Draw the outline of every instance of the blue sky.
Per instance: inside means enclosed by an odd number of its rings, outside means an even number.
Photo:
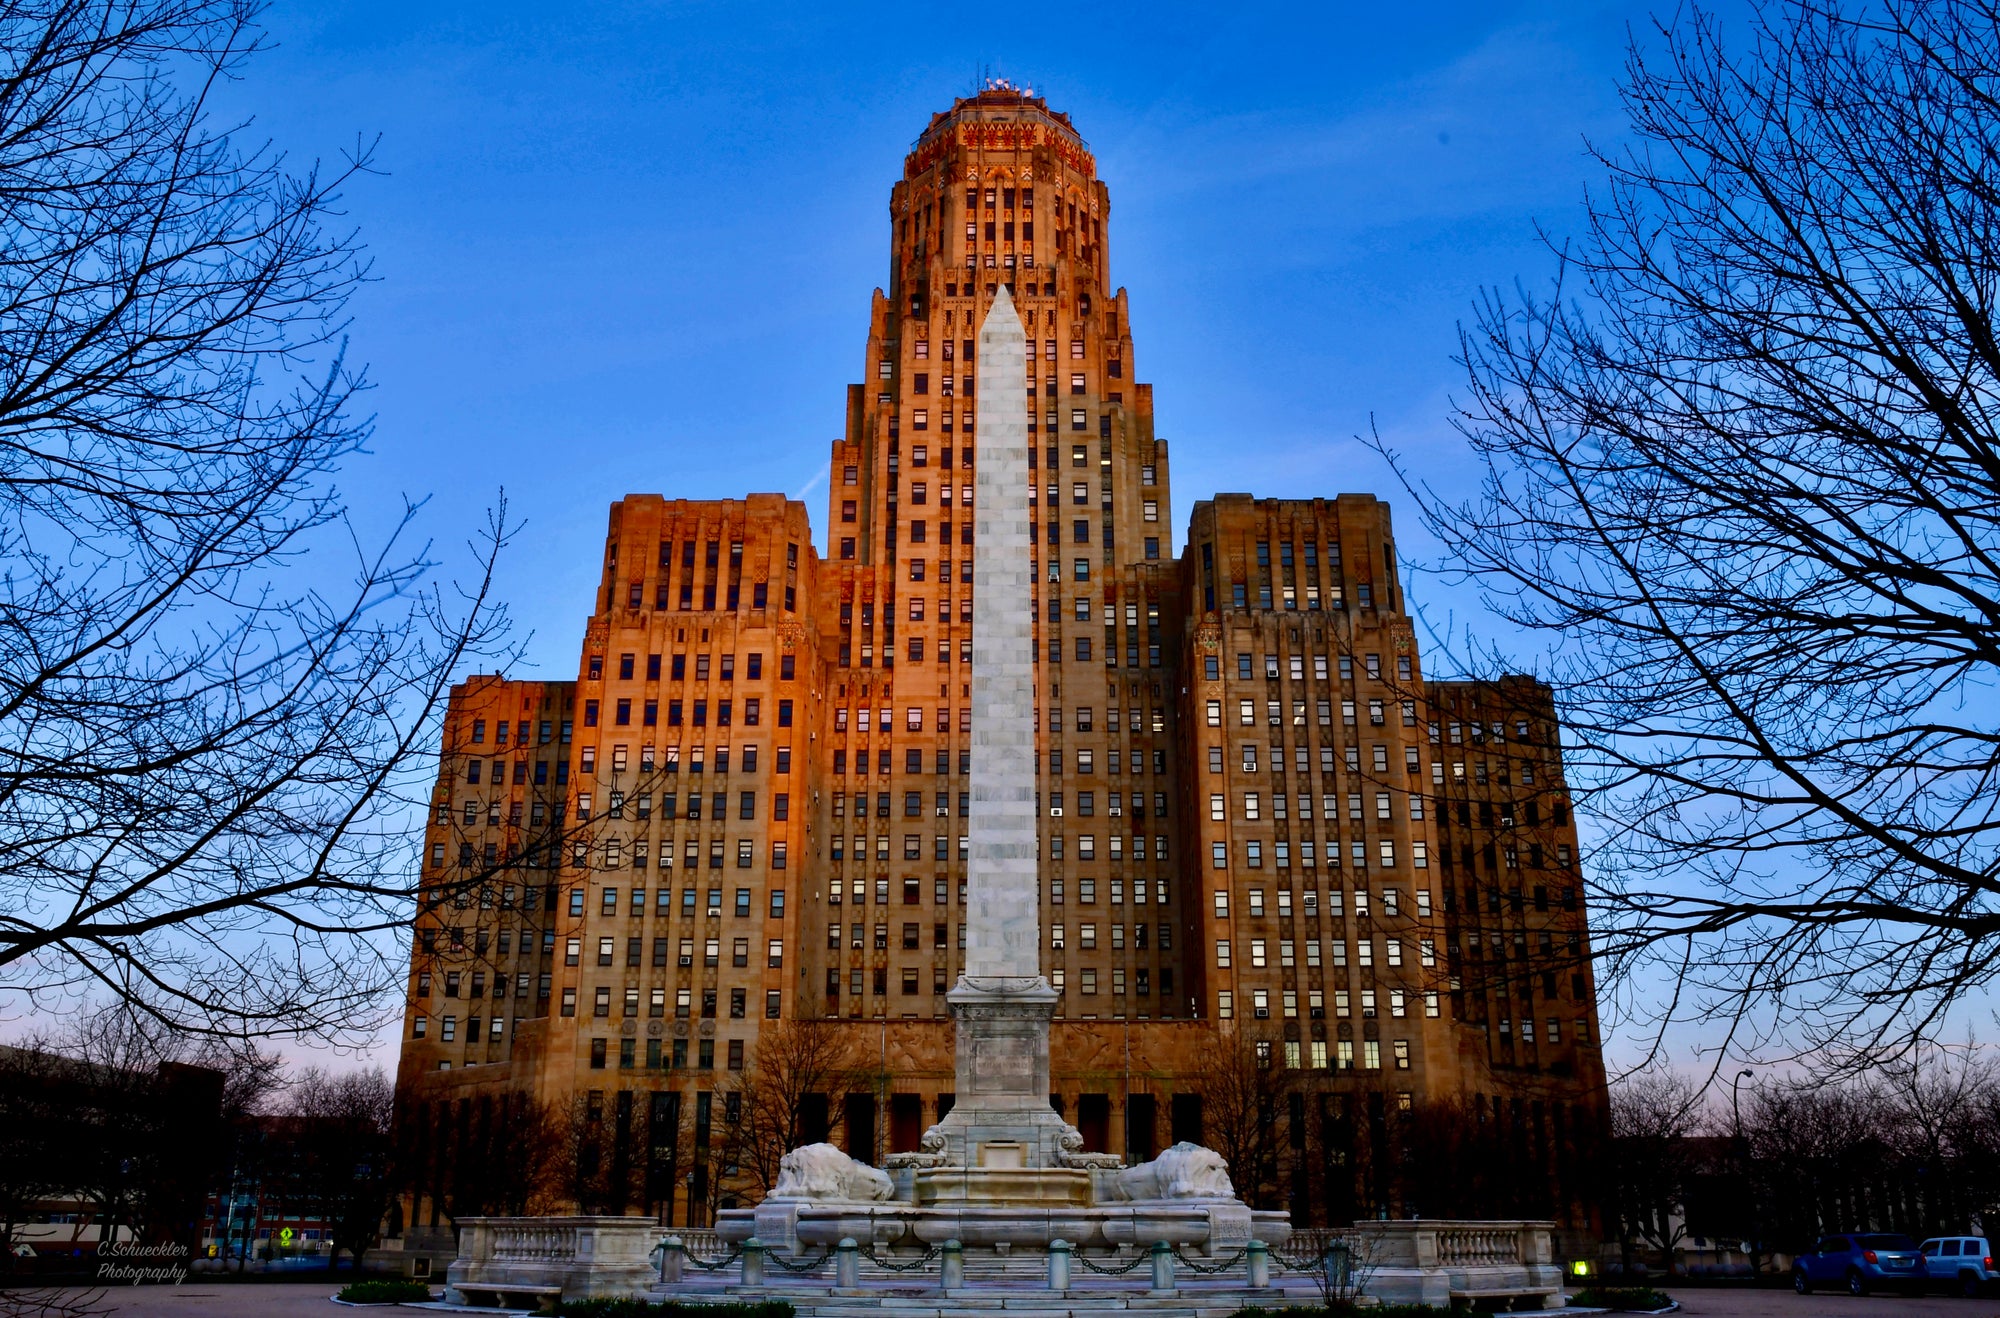
[[[378,176],[358,181],[347,197],[379,278],[356,302],[352,349],[376,379],[377,452],[342,481],[363,518],[386,517],[404,493],[433,496],[423,527],[447,549],[459,547],[502,485],[524,526],[502,580],[540,673],[571,675],[609,501],[632,490],[707,498],[765,489],[803,495],[821,522],[825,456],[842,423],[845,383],[860,378],[869,292],[887,276],[887,192],[914,135],[985,69],[1034,85],[1088,137],[1112,194],[1112,276],[1131,289],[1138,377],[1155,383],[1158,432],[1173,443],[1177,523],[1195,499],[1217,490],[1389,492],[1388,473],[1352,437],[1372,422],[1419,458],[1449,469],[1460,446],[1445,426],[1456,325],[1483,284],[1548,276],[1534,224],[1571,224],[1589,171],[1582,142],[1619,134],[1614,78],[1636,5],[1476,4],[1217,8],[1167,5],[1014,12],[990,6],[782,6],[696,3],[392,4],[283,0],[269,14],[277,46],[231,94],[294,157],[330,156],[379,133]]]
[[[363,524],[384,526],[406,495],[432,497],[422,527],[452,557],[503,486],[522,529],[499,585],[529,642],[523,676],[573,676],[609,501],[635,490],[704,498],[771,489],[802,496],[822,523],[827,445],[840,435],[846,383],[861,379],[869,292],[887,277],[887,194],[912,138],[985,70],[1031,85],[1074,118],[1111,190],[1111,273],[1131,291],[1137,377],[1155,384],[1157,431],[1172,443],[1176,521],[1211,491],[1393,493],[1389,472],[1354,436],[1375,425],[1448,490],[1467,473],[1463,445],[1447,426],[1456,331],[1482,286],[1546,282],[1553,263],[1536,229],[1573,230],[1591,169],[1583,144],[1620,138],[1616,80],[1630,29],[1648,25],[1644,5],[1610,3],[1093,7],[752,5],[719,3],[449,4],[279,0],[268,17],[276,44],[228,98],[299,162],[379,136],[378,174],[350,189],[347,209],[374,257],[376,281],[355,301],[352,354],[371,366],[377,443],[341,482]],[[1462,621],[1476,602],[1419,581],[1417,599]],[[1406,513],[1399,543],[1420,558],[1427,547]]]

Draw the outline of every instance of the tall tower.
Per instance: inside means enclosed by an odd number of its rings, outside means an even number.
[[[964,967],[963,894],[967,840],[974,491],[981,437],[976,426],[977,328],[1005,289],[1028,340],[1018,402],[1027,429],[1041,888],[1044,970],[1073,1019],[1186,1017],[1169,847],[1176,647],[1166,636],[1178,586],[1169,564],[1167,446],[1153,437],[1151,386],[1136,382],[1126,294],[1110,283],[1106,228],[1110,200],[1087,146],[1064,116],[1023,91],[995,85],[933,117],[889,196],[892,256],[888,287],[873,298],[864,383],[850,386],[847,433],[832,454],[827,608],[836,628],[827,721],[829,906],[848,928],[827,947],[821,980],[826,1014],[867,1020],[944,1019],[944,993]]]

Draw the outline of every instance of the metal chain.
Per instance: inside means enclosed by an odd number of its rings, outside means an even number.
[[[864,1257],[877,1266],[889,1271],[901,1273],[918,1271],[924,1268],[941,1253],[940,1247],[933,1245],[928,1247],[923,1255],[911,1262],[903,1264],[895,1263],[876,1255],[872,1241],[862,1252]]]
[[[1087,1270],[1103,1275],[1114,1276],[1129,1274],[1142,1265],[1150,1262],[1150,1253],[1141,1253],[1125,1265],[1114,1267],[1106,1267],[1093,1263],[1088,1256],[1079,1252],[1072,1257]]]
[[[1197,1274],[1216,1275],[1226,1271],[1245,1259],[1248,1252],[1246,1247],[1227,1259],[1213,1265],[1204,1265],[1189,1258],[1180,1252],[1178,1248],[1173,1251],[1176,1258],[1185,1266]]]
[[[797,1274],[816,1272],[830,1259],[834,1256],[834,1251],[830,1249],[817,1259],[795,1264],[787,1261],[775,1251],[767,1250],[764,1255],[767,1261],[775,1264],[783,1270]]]
[[[743,1251],[737,1246],[726,1256],[712,1262],[704,1261],[683,1250],[684,1262],[700,1270],[707,1271],[718,1271],[741,1258]]]

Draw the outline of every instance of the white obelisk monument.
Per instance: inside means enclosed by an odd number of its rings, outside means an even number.
[[[973,580],[972,739],[966,966],[948,998],[956,1023],[956,1105],[939,1125],[950,1164],[963,1168],[1056,1168],[1065,1124],[1050,1106],[1049,1027],[1058,996],[1040,971],[1036,769],[1037,765],[1031,540],[1027,498],[1031,480],[1024,386],[1027,368],[1025,331],[1010,295],[1002,285],[980,329],[977,352],[977,449]]]

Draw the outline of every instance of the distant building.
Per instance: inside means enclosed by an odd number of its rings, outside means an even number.
[[[36,1049],[0,1046],[0,1159],[10,1205],[6,1247],[17,1259],[89,1259],[111,1242],[179,1243],[192,1258],[199,1235],[203,1196],[223,1144],[221,1114],[223,1075],[210,1067],[170,1062],[130,1070]]]
[[[425,848],[432,901],[417,921],[399,1080],[406,1191],[393,1224],[411,1255],[447,1250],[449,1217],[500,1203],[520,1131],[559,1112],[582,1159],[554,1199],[692,1224],[754,1190],[726,1144],[739,1082],[773,1021],[840,1021],[852,1065],[873,1078],[805,1116],[865,1160],[912,1147],[952,1101],[947,990],[961,970],[968,791],[976,327],[1005,283],[1032,341],[1027,379],[1040,705],[1044,969],[1063,996],[1054,1033],[1055,1103],[1095,1148],[1142,1158],[1209,1125],[1197,1072],[1237,1039],[1293,1073],[1278,1200],[1304,1222],[1425,1208],[1394,1172],[1412,1157],[1398,1131],[1450,1109],[1576,1234],[1597,1230],[1589,1158],[1602,1126],[1604,1081],[1576,845],[1549,691],[1526,678],[1490,684],[1427,682],[1399,575],[1389,507],[1372,497],[1218,497],[1194,504],[1183,554],[1172,557],[1169,446],[1154,435],[1152,385],[1140,382],[1128,297],[1108,280],[1109,194],[1069,119],[1019,91],[991,87],[932,119],[890,193],[891,280],[872,302],[863,382],[848,387],[845,435],[830,452],[828,559],[818,556],[805,506],[775,494],[712,502],[632,494],[614,504],[574,682],[473,678],[453,691]]]

